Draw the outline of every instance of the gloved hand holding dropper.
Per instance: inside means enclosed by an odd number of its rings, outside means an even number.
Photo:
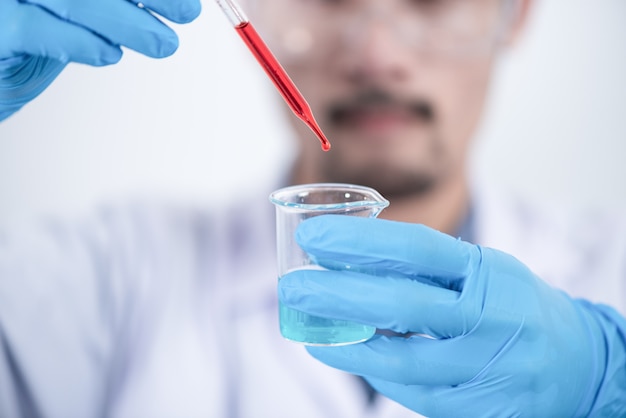
[[[74,62],[97,66],[112,64],[120,60],[123,46],[150,57],[159,58],[171,55],[178,48],[178,38],[174,31],[161,21],[157,15],[175,23],[188,23],[199,15],[201,8],[199,0],[146,0],[139,4],[124,0],[101,1],[97,0],[0,0],[0,121],[8,117],[42,92],[58,75],[69,62]]]

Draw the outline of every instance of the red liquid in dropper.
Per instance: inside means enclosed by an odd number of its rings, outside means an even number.
[[[250,22],[244,22],[235,27],[238,33],[264,69],[295,114],[310,127],[320,140],[324,151],[330,150],[330,143],[323,133],[313,116],[311,109],[306,101],[280,64],[260,37]]]

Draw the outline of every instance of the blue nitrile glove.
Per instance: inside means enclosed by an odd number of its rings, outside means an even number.
[[[328,266],[350,266],[344,271],[295,271],[283,277],[279,284],[279,296],[285,305],[311,314],[360,322],[396,332],[422,334],[409,336],[377,336],[364,343],[339,347],[306,347],[311,354],[328,365],[365,377],[377,391],[422,414],[435,417],[496,417],[526,416],[531,417],[626,416],[626,321],[614,309],[572,298],[546,284],[515,258],[502,252],[469,244],[420,225],[345,216],[319,216],[303,222],[296,233],[298,243],[322,264]]]
[[[124,46],[151,57],[163,57],[171,55],[178,48],[178,39],[174,31],[157,19],[156,14],[176,23],[186,23],[198,16],[201,7],[199,0],[145,0],[142,7],[128,0],[0,0],[0,120],[5,119],[39,94],[47,87],[69,62],[75,62],[98,66],[116,63],[120,60],[122,53],[120,46]]]

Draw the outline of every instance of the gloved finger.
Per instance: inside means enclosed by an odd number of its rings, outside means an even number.
[[[4,18],[8,18],[10,22],[0,16],[0,58],[7,58],[23,54],[52,58],[65,63],[73,61],[97,66],[111,64],[118,62],[123,54],[120,48],[107,42],[100,37],[81,27],[59,19],[37,6],[25,4],[16,4],[16,6],[5,10]]]
[[[466,336],[442,340],[437,340],[419,336],[405,337],[395,337],[377,336],[365,342],[346,346],[326,347],[308,346],[307,351],[315,358],[332,367],[357,375],[371,377],[405,385],[451,386],[466,383],[473,379],[489,364],[494,362],[518,336],[518,332],[514,329],[496,340],[486,340],[485,336],[480,337]]]
[[[376,391],[385,396],[390,396],[397,402],[412,410],[417,412],[425,416],[434,416],[441,417],[458,416],[460,411],[467,407],[467,401],[474,401],[458,395],[458,391],[455,387],[447,386],[405,385],[387,381],[376,378],[366,377],[366,379]],[[495,416],[497,415],[487,414],[485,410],[484,416]],[[506,401],[498,405],[506,405]],[[516,414],[511,414],[506,416],[513,416]]]
[[[441,286],[458,290],[462,288],[463,282],[471,271],[473,258],[476,254],[474,246],[424,226],[377,219],[335,215],[327,215],[311,218],[301,223],[296,232],[296,239],[299,245],[322,265],[328,260],[331,264],[337,261],[352,266],[372,268],[381,272],[397,273],[423,281],[432,281]]]
[[[61,18],[81,26],[95,33],[115,45],[122,45],[150,57],[159,58],[171,55],[178,48],[178,38],[175,32],[164,24],[147,10],[125,0],[112,0],[108,1],[90,0],[28,0],[28,4],[36,4],[50,11]]]
[[[404,385],[456,385],[466,382],[476,375],[480,369],[479,363],[459,353],[451,342],[447,340],[434,340],[417,336],[408,338],[377,336],[364,343],[333,347],[306,346],[307,351],[314,357],[327,365],[353,374],[375,378]]]
[[[201,9],[201,4],[199,0],[147,0],[141,2],[145,7],[171,21],[178,23],[187,23],[192,21],[199,16]],[[132,1],[138,2],[137,0]]]
[[[346,271],[295,270],[283,276],[278,285],[279,298],[284,305],[300,311],[319,316],[352,321],[402,333],[411,332],[425,334],[439,338],[446,338],[460,335],[476,323],[480,314],[480,306],[466,307],[459,303],[460,292],[429,285],[408,278],[396,277],[381,277]]]

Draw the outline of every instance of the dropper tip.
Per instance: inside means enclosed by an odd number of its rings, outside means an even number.
[[[321,146],[323,151],[327,152],[331,149],[331,145],[330,142],[326,141],[327,142],[322,142]]]

